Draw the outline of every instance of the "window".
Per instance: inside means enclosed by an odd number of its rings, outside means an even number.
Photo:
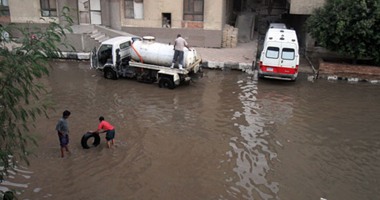
[[[266,53],[266,57],[269,58],[277,59],[279,56],[279,48],[277,47],[268,47]]]
[[[134,11],[133,0],[125,0],[124,3],[124,10],[125,18],[132,18],[133,20],[134,16]]]
[[[144,11],[144,7],[143,0],[124,0],[124,14],[125,18],[134,19],[143,19]]]
[[[189,21],[203,21],[204,2],[204,0],[184,0],[184,20]]]
[[[295,50],[290,48],[283,48],[282,53],[282,59],[287,60],[294,60],[295,54]]]
[[[44,17],[56,17],[57,15],[57,7],[56,0],[40,0],[41,6],[41,16]]]
[[[125,49],[126,49],[131,46],[131,42],[129,40],[128,42],[122,43],[120,45],[120,49],[124,50]]]
[[[8,0],[0,0],[0,16],[10,16],[9,7],[9,5]]]

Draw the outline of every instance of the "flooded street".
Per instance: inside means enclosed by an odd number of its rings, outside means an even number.
[[[89,62],[57,61],[46,81],[50,93],[40,101],[51,102],[55,110],[49,110],[49,119],[41,118],[36,123],[35,135],[40,145],[32,149],[34,154],[29,157],[31,164],[0,185],[0,188],[18,189],[20,199],[52,199],[57,200],[90,199],[98,200],[111,199],[162,199],[169,200],[244,199],[267,200],[271,199],[294,200],[319,200],[323,198],[330,200],[376,200],[380,195],[380,86],[367,83],[330,82],[326,80],[308,81],[306,75],[302,75],[296,82],[289,82],[270,80],[257,80],[250,75],[237,71],[205,70],[204,77],[196,80],[188,86],[181,86],[173,90],[159,88],[156,84],[146,84],[127,79],[105,80],[100,73],[89,69]],[[100,114],[116,127],[116,147],[107,150],[103,134],[100,146],[84,150],[80,144],[81,136],[89,130],[96,130]],[[54,128],[64,109],[72,111],[69,121],[71,155],[62,159],[60,155],[58,138]]]

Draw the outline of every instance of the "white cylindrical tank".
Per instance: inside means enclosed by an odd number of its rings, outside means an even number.
[[[174,45],[167,44],[155,42],[155,38],[151,36],[146,36],[141,40],[137,40],[133,42],[131,55],[133,60],[149,64],[152,64],[164,66],[171,66],[173,58],[174,52]],[[192,49],[190,52],[186,47],[184,50],[184,67],[186,68],[196,61],[197,61],[198,57],[196,50]]]

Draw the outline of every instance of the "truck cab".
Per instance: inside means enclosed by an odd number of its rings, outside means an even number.
[[[102,42],[98,48],[94,48],[91,54],[91,68],[102,70],[107,66],[115,67],[120,63],[129,61],[131,58],[131,45],[133,41],[140,39],[139,37],[135,37],[119,36]]]

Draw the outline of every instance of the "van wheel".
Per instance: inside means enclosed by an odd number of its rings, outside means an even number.
[[[117,79],[116,72],[114,70],[110,69],[106,69],[104,72],[104,78],[109,79],[117,80],[115,79]]]
[[[92,145],[94,146],[98,146],[100,143],[100,138],[99,134],[94,133],[94,134],[90,132],[87,132],[87,133],[83,135],[81,140],[81,144],[84,149],[88,149],[91,147],[88,144],[89,140],[92,138],[93,138],[93,142]]]
[[[175,84],[174,83],[170,78],[166,77],[161,77],[159,81],[159,87],[162,88],[174,89],[175,88]]]

